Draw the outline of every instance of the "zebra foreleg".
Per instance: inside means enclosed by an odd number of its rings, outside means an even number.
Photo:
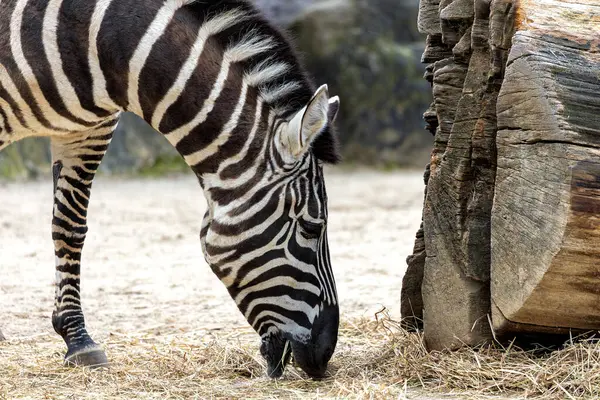
[[[86,330],[80,295],[80,268],[81,254],[87,231],[87,211],[93,178],[108,147],[117,121],[113,120],[93,131],[65,139],[52,139],[54,189],[54,200],[52,230],[56,260],[56,282],[55,305],[52,317],[54,330],[63,337],[68,348],[64,361],[69,365],[100,366],[109,364],[103,349],[93,341]]]

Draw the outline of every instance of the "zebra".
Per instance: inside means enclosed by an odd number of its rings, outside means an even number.
[[[52,325],[66,343],[65,364],[83,366],[109,366],[104,349],[91,338],[86,329],[80,298],[80,273],[81,255],[87,230],[87,212],[93,180],[123,111],[136,113],[169,140],[197,176],[208,206],[200,227],[200,240],[204,257],[260,339],[260,351],[266,362],[269,377],[280,377],[293,356],[294,362],[311,377],[322,377],[337,344],[340,311],[327,240],[327,202],[323,166],[341,161],[333,125],[341,103],[337,96],[329,97],[328,85],[315,86],[286,33],[269,22],[248,0],[87,0],[0,0],[0,150],[13,142],[29,136],[50,136],[54,198],[53,204],[52,237],[55,248],[56,284]]]

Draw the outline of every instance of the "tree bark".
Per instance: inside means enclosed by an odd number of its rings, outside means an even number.
[[[429,36],[422,61],[429,64],[426,77],[431,79],[435,104],[425,114],[429,126],[435,126],[435,138],[424,204],[422,231],[417,234],[414,254],[408,258],[409,267],[403,283],[401,309],[404,323],[422,319],[426,343],[429,349],[453,348],[484,343],[492,338],[492,327],[499,335],[520,332],[555,332],[569,328],[600,329],[600,182],[600,15],[600,5],[594,0],[421,0],[418,27]]]

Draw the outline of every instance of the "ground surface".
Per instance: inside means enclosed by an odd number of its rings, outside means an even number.
[[[289,391],[279,392],[277,387],[259,389],[272,383],[257,381],[253,373],[264,373],[257,354],[258,337],[250,329],[224,288],[203,259],[198,235],[205,206],[203,195],[194,177],[188,175],[155,179],[98,177],[94,184],[88,217],[89,227],[82,265],[82,297],[88,330],[96,340],[106,346],[109,357],[114,363],[113,374],[96,378],[60,369],[65,344],[52,330],[50,317],[53,305],[54,256],[50,232],[52,197],[52,180],[23,183],[0,183],[0,329],[10,341],[0,348],[0,369],[7,371],[6,379],[0,379],[0,398],[80,397],[93,398],[180,398],[187,398],[190,392],[202,399],[208,394],[227,398],[240,396],[240,371],[227,372],[227,365],[237,363],[224,356],[221,366],[208,364],[209,375],[201,371],[205,361],[192,360],[187,364],[188,373],[179,372],[180,346],[200,346],[186,354],[215,361],[214,349],[203,347],[217,339],[222,353],[242,354],[242,382],[259,397],[262,389],[267,397],[319,397],[319,390],[294,379]],[[384,306],[393,317],[398,317],[401,282],[406,257],[411,251],[415,234],[420,222],[424,187],[421,172],[342,171],[333,169],[326,175],[330,209],[329,233],[331,253],[344,322],[364,316],[371,318]],[[350,339],[340,337],[339,354],[352,354]],[[251,379],[244,381],[244,362],[254,365]],[[165,376],[172,367],[184,378]],[[198,381],[187,392],[189,375]],[[237,348],[239,338],[252,343]],[[79,382],[72,388],[72,380]]]
[[[82,264],[82,294],[84,310],[90,333],[100,340],[111,332],[122,333],[153,330],[159,333],[192,332],[245,328],[247,324],[222,285],[203,260],[198,236],[205,205],[202,192],[192,176],[182,176],[156,179],[119,179],[99,177],[94,184],[88,217],[89,227]],[[332,260],[338,286],[342,315],[347,318],[373,314],[383,306],[389,308],[392,316],[398,316],[401,282],[406,256],[410,254],[415,233],[420,223],[424,187],[421,173],[356,171],[348,172],[333,170],[326,175],[330,206],[329,236]],[[0,328],[8,338],[19,338],[53,332],[50,321],[53,302],[54,258],[50,230],[52,199],[52,182],[0,184],[0,298]]]
[[[205,203],[194,177],[182,176],[157,179],[132,179],[101,177],[95,182],[89,214],[89,232],[83,257],[83,303],[90,334],[105,347],[112,364],[111,370],[97,372],[62,367],[65,345],[52,329],[50,319],[53,303],[53,248],[50,236],[52,182],[48,179],[40,182],[0,184],[0,328],[9,340],[0,343],[0,399],[231,399],[332,398],[405,399],[497,399],[538,397],[543,399],[600,398],[600,342],[593,341],[568,347],[564,351],[537,356],[511,348],[476,351],[468,349],[454,353],[430,353],[424,350],[422,336],[398,329],[400,282],[420,219],[423,191],[421,172],[328,171],[326,180],[330,199],[329,239],[341,305],[342,321],[337,349],[329,368],[330,377],[323,381],[313,381],[289,367],[282,381],[265,378],[265,365],[258,352],[258,337],[248,326],[223,287],[202,258],[198,234]],[[374,314],[385,306],[392,318],[377,322]]]

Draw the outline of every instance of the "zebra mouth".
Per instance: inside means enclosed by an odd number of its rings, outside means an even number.
[[[280,378],[283,374],[293,355],[294,355],[294,363],[297,368],[301,369],[313,379],[320,379],[324,377],[326,372],[327,364],[317,366],[317,364],[311,362],[307,363],[306,360],[306,356],[310,357],[309,352],[309,348],[307,345],[294,341],[286,341],[283,344],[283,348],[278,348],[272,347],[274,353],[270,354],[269,357],[265,357],[268,363],[267,369],[267,373],[270,378]]]
[[[284,348],[281,357],[272,365],[268,365],[268,375],[273,378],[280,378],[285,370],[286,366],[289,362],[292,355],[292,349],[289,341],[285,341]]]
[[[272,335],[263,339],[260,350],[267,363],[267,373],[270,378],[278,378],[282,376],[286,366],[289,362],[292,354],[292,347],[290,342],[279,335]]]
[[[319,316],[314,320],[311,335],[300,340],[288,333],[280,331],[271,333],[267,336],[263,337],[260,350],[267,363],[268,368],[267,372],[269,377],[274,378],[281,377],[292,355],[294,363],[297,366],[313,379],[320,379],[325,376],[329,362],[334,352],[337,342],[339,319],[339,312],[337,306],[324,307]]]
[[[271,337],[269,341],[263,341],[261,348],[261,352],[267,361],[267,373],[270,378],[278,378],[282,376],[293,355],[293,362],[297,368],[302,370],[313,379],[320,379],[324,377],[327,367],[327,362],[331,355],[327,355],[324,360],[317,361],[316,358],[315,346],[311,344],[306,344],[293,340],[279,340],[279,337]]]

